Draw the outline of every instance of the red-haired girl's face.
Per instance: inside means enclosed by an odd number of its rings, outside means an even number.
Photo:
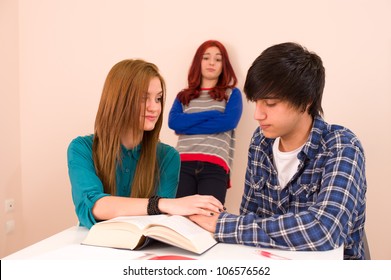
[[[218,47],[213,46],[208,48],[207,48],[202,58],[201,65],[202,84],[201,87],[213,87],[217,84],[218,78],[222,71],[222,61],[223,57]]]

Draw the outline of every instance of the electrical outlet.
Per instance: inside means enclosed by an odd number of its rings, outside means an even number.
[[[14,220],[10,220],[6,222],[5,226],[5,230],[6,234],[12,233],[15,229],[15,222]]]
[[[5,211],[6,213],[9,212],[13,211],[15,207],[15,203],[14,199],[8,199],[6,200],[5,201]]]

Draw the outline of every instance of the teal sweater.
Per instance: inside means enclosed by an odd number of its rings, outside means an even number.
[[[70,144],[67,151],[68,163],[68,171],[72,188],[72,196],[77,216],[81,225],[89,228],[97,222],[92,213],[92,209],[96,201],[105,196],[110,196],[104,190],[103,185],[96,173],[92,155],[93,134],[82,137],[76,137]],[[157,149],[157,158],[160,170],[160,181],[157,187],[157,195],[162,197],[173,198],[176,196],[177,186],[179,178],[180,160],[178,152],[172,147],[163,143],[159,143]],[[140,154],[141,148],[139,144],[136,148],[129,150],[122,146],[122,165],[118,165],[116,173],[117,196],[129,197],[131,192],[131,184],[133,180],[136,167]]]

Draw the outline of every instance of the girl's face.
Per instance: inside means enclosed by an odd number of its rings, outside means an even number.
[[[159,78],[155,77],[151,79],[147,93],[144,94],[143,101],[141,110],[141,114],[140,120],[142,129],[145,131],[149,131],[153,130],[158,120],[161,113],[162,107],[162,101],[163,95],[161,83]]]
[[[215,81],[215,85],[217,83],[219,75],[221,74],[222,70],[222,55],[219,49],[219,48],[213,46],[206,49],[201,62],[201,72],[203,83],[207,81]]]

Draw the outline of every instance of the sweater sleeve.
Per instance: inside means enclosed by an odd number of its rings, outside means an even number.
[[[92,157],[92,140],[89,141],[88,137],[78,137],[71,142],[67,150],[68,166],[68,172],[72,189],[72,197],[75,208],[76,214],[81,225],[90,228],[96,221],[92,213],[92,209],[96,201],[101,198],[110,194],[104,193],[103,185],[96,173],[95,170]]]
[[[180,161],[180,157],[178,151],[174,148],[168,145],[163,143],[159,143],[158,150],[158,154],[160,174],[160,181],[157,194],[162,197],[169,198],[175,198],[176,195],[179,178]]]
[[[180,105],[174,103],[174,105],[170,112],[169,121],[169,126],[176,131],[177,134],[185,134],[189,135],[200,134],[208,134],[219,133],[232,130],[232,129],[236,128],[240,120],[243,108],[241,93],[238,88],[234,88],[226,105],[225,111],[221,112],[214,110],[189,114],[183,113],[182,106],[180,102],[176,98],[176,102]],[[180,122],[180,125],[177,123]]]
[[[191,127],[198,126],[209,119],[217,116],[221,113],[216,110],[212,110],[203,112],[195,113],[188,114],[183,112],[182,103],[176,98],[170,111],[169,116],[168,122],[168,126],[178,134],[186,134],[187,130],[191,129]]]

